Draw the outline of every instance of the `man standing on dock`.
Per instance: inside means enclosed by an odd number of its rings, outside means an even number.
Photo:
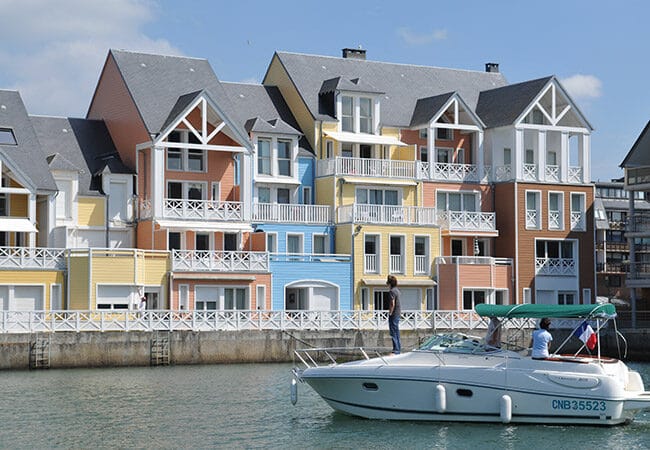
[[[389,330],[392,341],[392,354],[396,355],[401,353],[401,346],[399,328],[399,323],[401,311],[400,302],[400,292],[397,286],[397,280],[395,276],[389,274],[386,284],[390,287],[389,294],[390,301],[389,304],[389,315],[388,319],[389,325]]]

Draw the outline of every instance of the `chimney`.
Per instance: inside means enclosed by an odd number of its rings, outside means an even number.
[[[360,48],[356,49],[350,48],[343,48],[342,51],[342,57],[346,59],[353,59],[366,60],[366,50]]]
[[[489,73],[499,73],[499,64],[497,63],[486,63],[485,66],[485,71]]]

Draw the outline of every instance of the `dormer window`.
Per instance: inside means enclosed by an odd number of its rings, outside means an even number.
[[[372,100],[369,98],[360,98],[359,101],[360,106],[359,125],[359,131],[362,133],[367,133],[372,134],[373,130],[372,111]]]
[[[287,139],[274,138],[259,138],[257,141],[257,175],[271,176],[294,177],[294,152],[295,140]]]
[[[6,128],[0,128],[0,145],[17,145],[17,140],[16,142],[15,136],[12,129]]]
[[[291,150],[291,141],[278,139],[278,144],[278,174],[284,176],[292,177],[292,173],[291,169],[292,165]]]
[[[353,98],[349,96],[342,96],[342,108],[341,123],[342,131],[354,132],[354,117],[353,110],[354,112],[353,103]]]
[[[340,117],[341,131],[348,132],[374,134],[374,103],[372,98],[368,97],[360,97],[343,95],[341,98],[341,113]]]

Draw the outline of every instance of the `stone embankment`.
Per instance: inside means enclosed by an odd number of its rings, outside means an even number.
[[[390,337],[387,331],[332,331],[299,331],[246,331],[191,332],[187,331],[161,332],[74,332],[27,334],[0,334],[0,369],[144,366],[170,364],[182,365],[189,364],[260,363],[293,362],[293,351],[298,348],[327,347],[378,347],[390,350]],[[647,349],[649,329],[625,331],[627,342],[627,361],[650,361],[650,353]],[[403,349],[411,349],[417,347],[431,334],[429,330],[406,330],[401,332]],[[601,339],[603,355],[618,357],[619,353],[613,333],[609,331]],[[567,337],[568,331],[556,330],[554,334],[554,344],[559,344]],[[518,341],[526,345],[530,338],[530,330],[525,330]],[[472,330],[472,334],[479,335],[482,331]],[[454,330],[459,333],[468,330]],[[625,347],[621,344],[621,353]]]

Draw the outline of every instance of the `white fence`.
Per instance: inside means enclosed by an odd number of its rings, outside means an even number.
[[[27,333],[50,332],[159,331],[229,331],[252,330],[387,330],[388,315],[386,311],[262,311],[258,310],[180,311],[95,311],[56,311],[50,312],[28,311],[0,311],[0,333],[16,334]],[[472,311],[402,311],[400,325],[400,329],[405,330],[421,329],[434,331],[438,329],[457,330],[487,329],[487,322]],[[528,327],[534,326],[534,320],[517,322]]]

